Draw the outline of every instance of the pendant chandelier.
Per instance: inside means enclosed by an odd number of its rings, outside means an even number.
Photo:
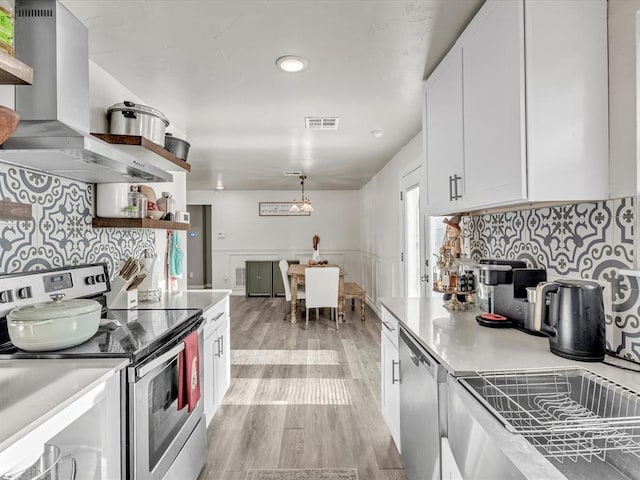
[[[295,197],[289,211],[292,212],[313,212],[314,210],[312,206],[308,197],[305,197],[304,188],[304,182],[307,177],[304,175],[300,175],[301,193],[301,201],[296,203]]]

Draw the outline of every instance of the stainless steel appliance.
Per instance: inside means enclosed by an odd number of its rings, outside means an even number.
[[[487,300],[480,298],[480,304],[488,311],[504,316],[516,328],[530,334],[540,334],[534,329],[533,310],[528,302],[527,287],[535,287],[538,283],[546,281],[546,270],[539,268],[528,268],[524,261],[495,259],[481,259],[479,263],[479,283],[485,287],[490,287],[485,291],[489,292]]]
[[[4,142],[0,151],[0,159],[9,163],[54,173],[61,176],[92,183],[135,182],[163,182],[172,181],[172,175],[89,134],[89,65],[87,28],[57,0],[17,0],[16,5],[15,40],[17,57],[33,67],[35,72],[33,85],[15,87],[15,107],[20,116],[20,122],[14,134]]]
[[[169,123],[168,119],[159,110],[144,105],[140,105],[130,101],[126,101],[113,105],[107,109],[107,116],[109,123],[109,130],[111,134],[118,135],[131,135],[142,136],[150,140],[159,146],[164,147],[165,139],[165,131]]]
[[[562,357],[582,361],[603,361],[606,350],[605,327],[605,319],[602,286],[596,282],[583,280],[558,280],[554,282],[538,285],[537,292],[535,323],[535,328],[549,336],[549,343],[551,352]]]
[[[103,319],[97,333],[83,344],[63,350],[42,352],[25,352],[12,345],[7,333],[6,314],[15,307],[43,301],[52,293],[65,293],[68,298],[87,297],[104,302],[102,296],[109,288],[107,268],[103,263],[29,273],[0,276],[0,359],[31,358],[87,358],[118,357],[131,359],[125,373],[122,403],[123,431],[123,458],[128,459],[123,466],[123,478],[139,480],[157,480],[166,479],[195,480],[204,465],[207,447],[202,400],[190,413],[186,407],[178,411],[178,358],[184,347],[183,339],[194,330],[202,332],[202,317],[200,309],[150,310],[103,310]],[[200,340],[202,352],[202,334]]]
[[[399,346],[400,370],[400,434],[402,449],[401,455],[408,480],[440,480],[440,440],[441,424],[445,423],[447,418],[440,420],[439,401],[439,382],[443,381],[446,375],[442,367],[401,327]]]

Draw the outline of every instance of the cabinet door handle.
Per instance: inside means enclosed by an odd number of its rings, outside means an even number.
[[[453,178],[454,186],[454,192],[453,199],[456,200],[462,198],[462,194],[458,194],[458,180],[462,180],[462,177],[455,174]]]
[[[452,201],[454,200],[453,193],[453,185],[452,187],[453,181],[453,177],[451,176],[449,176],[449,193],[450,201]]]
[[[399,365],[400,367],[400,361],[396,361],[392,360],[392,384],[395,384],[396,382],[400,383],[401,379],[400,378],[400,370]],[[398,378],[395,378],[395,370],[396,364],[398,367]]]
[[[224,353],[224,336],[221,336],[220,339],[220,355],[222,356]]]
[[[220,337],[218,337],[215,341],[215,342],[217,345],[217,353],[214,353],[215,358],[216,357],[220,357],[221,356],[220,347]]]
[[[395,330],[395,328],[391,327],[391,326],[388,322],[384,321],[382,321],[382,324],[391,332]]]

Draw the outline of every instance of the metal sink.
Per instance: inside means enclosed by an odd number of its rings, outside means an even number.
[[[461,383],[499,419],[509,431],[522,435],[544,455],[553,461],[557,468],[570,478],[640,479],[640,395],[622,386],[583,368],[480,372],[460,379]]]

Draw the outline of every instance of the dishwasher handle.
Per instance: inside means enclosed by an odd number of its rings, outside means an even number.
[[[423,348],[419,347],[413,338],[402,328],[400,328],[400,340],[408,347],[410,359],[415,366],[423,365],[427,368],[432,376],[436,379],[436,369],[438,365],[427,353]]]

